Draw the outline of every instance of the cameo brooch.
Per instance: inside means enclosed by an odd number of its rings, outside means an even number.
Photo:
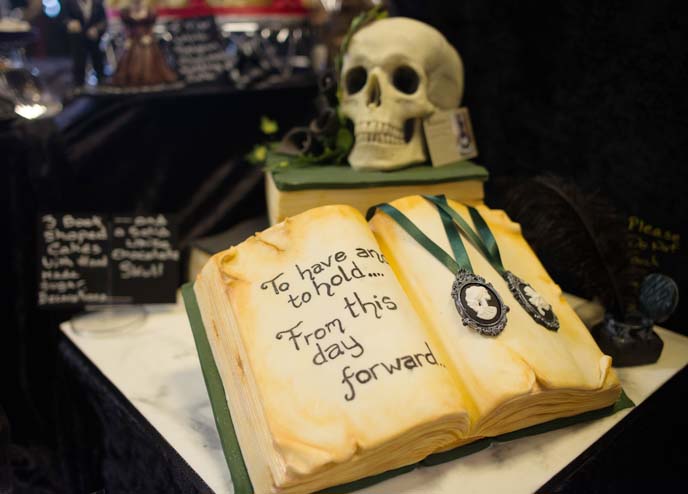
[[[559,321],[550,304],[533,287],[511,272],[507,271],[503,274],[510,290],[514,297],[529,315],[539,324],[550,330],[555,331],[559,329]]]
[[[510,310],[504,303],[492,284],[480,276],[462,269],[458,271],[452,286],[451,294],[464,325],[472,328],[482,335],[491,336],[498,336],[506,326],[507,320],[506,314]]]

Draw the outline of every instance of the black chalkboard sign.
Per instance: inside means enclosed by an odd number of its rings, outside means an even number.
[[[223,42],[213,16],[178,19],[168,22],[166,26],[172,37],[170,47],[175,59],[177,70],[181,78],[188,84],[194,84],[212,82],[226,78],[230,65],[229,58],[225,52]]]
[[[60,213],[48,213],[40,216],[38,223],[39,230],[38,305],[42,307],[76,307],[86,305],[121,303],[167,303],[175,301],[179,275],[179,251],[176,246],[177,238],[176,224],[166,215],[119,215]]]
[[[178,280],[179,251],[176,247],[177,233],[175,225],[164,215],[152,215],[150,216],[114,216],[112,222],[112,248],[110,254],[113,274],[112,283],[114,295],[133,297],[138,303],[154,303],[162,297],[174,301]]]
[[[85,215],[73,214],[44,214],[39,219],[39,257],[38,304],[42,306],[51,305],[78,305],[103,303],[107,302],[108,283],[107,279],[109,242],[108,225],[106,217],[96,214]]]

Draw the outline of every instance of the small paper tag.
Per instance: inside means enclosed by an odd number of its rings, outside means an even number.
[[[438,110],[423,121],[424,131],[427,145],[433,166],[441,166],[456,162],[473,158],[478,155],[477,148],[467,107],[463,107],[453,110]]]

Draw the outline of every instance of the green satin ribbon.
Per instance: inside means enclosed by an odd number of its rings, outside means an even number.
[[[439,210],[440,215],[445,231],[446,235],[458,264],[468,271],[473,273],[471,262],[459,233],[455,227],[452,218],[442,210]],[[444,196],[441,196],[441,200],[448,205]]]
[[[519,303],[530,315],[535,321],[550,330],[555,331],[559,328],[559,321],[553,313],[547,317],[534,310],[533,302],[527,300],[520,287],[525,282],[505,269],[496,239],[486,222],[477,210],[471,206],[467,206],[470,215],[475,227],[475,231],[454,209],[450,207],[444,195],[433,196],[423,195],[422,197],[436,206],[449,242],[456,258],[456,261],[437,244],[424,233],[407,217],[400,211],[389,204],[385,203],[370,208],[367,213],[367,219],[371,218],[377,209],[383,211],[395,221],[423,247],[456,275],[461,269],[473,273],[472,266],[461,237],[465,236],[505,280]],[[501,331],[502,327],[495,333],[490,332],[478,322],[474,329],[483,334],[497,335]],[[461,309],[457,299],[457,307],[460,313],[465,316]]]
[[[387,203],[383,203],[371,207],[367,212],[366,217],[368,221],[378,209],[384,212],[398,224],[415,240],[432,255],[454,274],[458,273],[462,269],[472,273],[472,267],[468,255],[461,239],[453,225],[453,221],[450,216],[440,210],[441,218],[449,239],[450,244],[455,256],[456,260],[441,247],[420,230],[410,219],[395,207]]]
[[[473,273],[469,257],[461,239],[460,231],[488,261],[500,275],[504,276],[506,272],[496,240],[489,227],[478,211],[471,206],[466,206],[478,233],[449,205],[444,195],[433,196],[424,194],[422,197],[434,204],[437,208],[456,261],[437,244],[418,228],[407,216],[390,204],[384,203],[371,207],[366,214],[368,220],[372,217],[376,209],[380,209],[394,220],[422,246],[455,274],[461,268]]]
[[[440,212],[450,217],[456,226],[483,255],[500,275],[504,276],[506,272],[502,262],[498,246],[494,236],[484,220],[477,210],[471,206],[467,206],[472,219],[478,231],[477,234],[467,222],[452,208],[448,204],[444,196],[437,196],[423,195],[424,198],[437,206]]]
[[[471,206],[467,206],[470,215],[476,228],[478,234],[481,238],[487,249],[490,253],[492,258],[492,262],[498,266],[498,271],[503,272],[505,271],[498,245],[494,236],[489,227],[476,208]]]

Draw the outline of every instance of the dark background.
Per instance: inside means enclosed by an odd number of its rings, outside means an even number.
[[[315,86],[303,83],[297,87],[222,94],[75,101],[56,121],[23,123],[0,127],[0,161],[3,167],[3,251],[6,315],[0,335],[0,401],[12,428],[11,448],[17,492],[94,492],[103,485],[98,459],[102,454],[97,421],[91,417],[78,424],[79,389],[66,372],[58,350],[58,323],[71,314],[63,312],[41,312],[35,308],[35,214],[50,210],[173,212],[181,217],[180,239],[188,244],[195,237],[215,232],[265,210],[260,173],[238,160],[260,137],[257,124],[262,114],[277,118],[283,129],[310,119]],[[468,1],[394,2],[396,12],[423,20],[439,28],[458,49],[465,64],[466,82],[464,105],[470,109],[480,154],[477,161],[488,168],[493,178],[551,171],[574,180],[579,186],[602,191],[625,214],[686,237],[685,158],[688,154],[688,16],[680,15],[682,2],[563,2]],[[587,470],[590,478],[615,469],[641,482],[686,472],[685,426],[681,417],[686,377],[665,398],[666,405],[639,415],[636,441],[628,441],[624,451]],[[660,269],[675,277],[685,289],[687,252],[681,244],[679,251],[659,256]],[[688,319],[684,302],[667,326],[686,335]],[[499,200],[488,187],[488,203]]]
[[[684,163],[688,152],[688,99],[684,93],[688,83],[688,16],[680,14],[680,1],[632,2],[621,1],[545,2],[528,1],[510,2],[488,0],[463,2],[396,2],[401,12],[429,23],[440,29],[460,52],[465,66],[465,104],[470,110],[480,155],[477,160],[489,169],[492,179],[552,172],[571,180],[589,192],[601,192],[626,217],[634,216],[655,227],[680,235],[686,241],[688,214],[688,172]],[[688,291],[688,254],[679,240],[678,250],[652,250],[652,236],[639,235],[648,247],[638,255],[651,263],[653,254],[659,266],[653,269],[673,276],[683,289]],[[688,305],[683,303],[665,326],[685,334],[688,330]],[[487,204],[500,203],[500,197],[495,197],[488,184]],[[573,286],[563,286],[573,293],[582,293]]]

